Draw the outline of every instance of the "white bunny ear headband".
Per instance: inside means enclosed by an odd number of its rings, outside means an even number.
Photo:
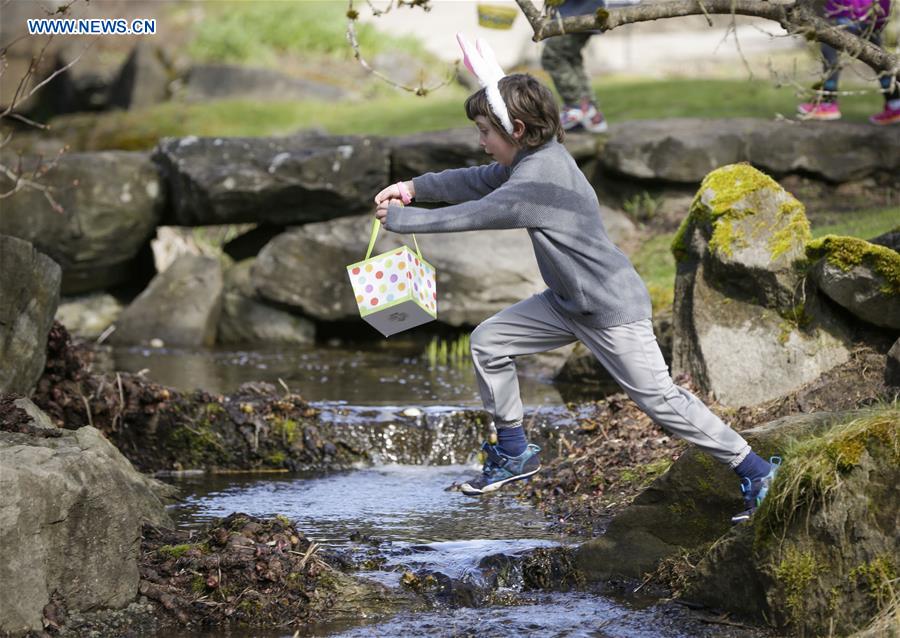
[[[513,126],[505,103],[500,92],[498,82],[506,75],[498,63],[493,51],[487,43],[480,38],[476,38],[476,48],[471,45],[462,34],[458,33],[456,37],[464,55],[464,64],[485,89],[489,105],[509,135],[513,135]]]

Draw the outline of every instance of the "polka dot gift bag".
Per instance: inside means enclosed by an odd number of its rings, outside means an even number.
[[[423,259],[414,236],[415,252],[403,246],[370,258],[381,223],[374,218],[371,237],[364,261],[346,266],[361,317],[386,337],[423,324],[436,319],[437,313],[436,279],[434,268]]]

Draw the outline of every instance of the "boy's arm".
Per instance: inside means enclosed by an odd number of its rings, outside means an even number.
[[[422,202],[441,202],[456,203],[469,201],[481,198],[498,188],[508,180],[511,169],[495,162],[491,164],[465,168],[450,169],[435,173],[427,173],[413,179],[415,199]]]
[[[389,206],[383,224],[387,230],[399,233],[428,233],[465,231],[483,229],[506,229],[542,226],[543,222],[534,201],[534,184],[521,180],[507,182],[500,187],[479,199],[432,210],[409,206],[403,207],[395,205]]]

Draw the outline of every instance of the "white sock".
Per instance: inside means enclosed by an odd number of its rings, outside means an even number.
[[[886,103],[889,108],[892,109],[897,110],[895,109],[900,109],[900,98],[896,98],[898,99],[892,99],[887,101]]]

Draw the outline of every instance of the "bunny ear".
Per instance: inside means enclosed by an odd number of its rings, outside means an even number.
[[[496,80],[505,76],[505,73],[497,61],[494,52],[487,42],[480,38],[476,38],[476,47],[482,58],[485,66],[490,75],[489,76],[491,80]]]
[[[478,75],[472,65],[471,58],[478,55],[476,51],[465,38],[461,33],[457,33],[456,37],[464,56],[463,60],[465,65],[470,72],[477,77],[482,84],[484,84],[484,82]]]

